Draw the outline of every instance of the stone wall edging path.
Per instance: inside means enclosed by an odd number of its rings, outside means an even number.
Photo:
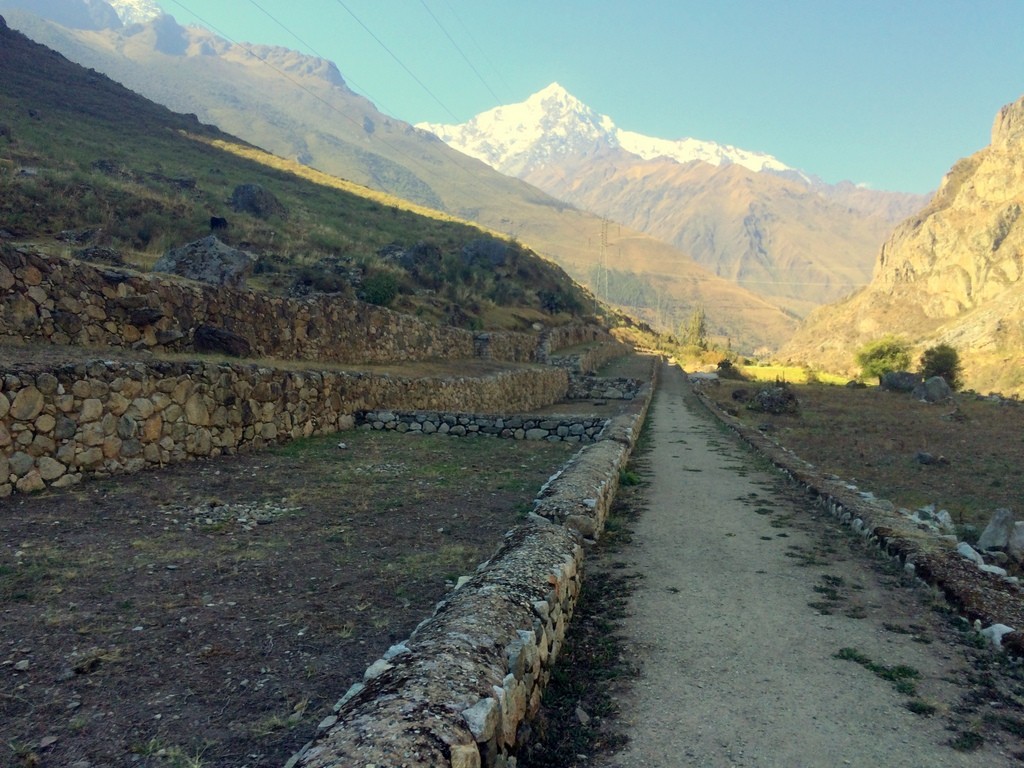
[[[759,431],[748,427],[720,409],[695,386],[694,391],[701,403],[723,424],[734,432],[746,443],[764,456],[791,480],[817,499],[817,503],[837,520],[873,543],[885,554],[899,561],[906,571],[927,585],[939,589],[951,605],[962,612],[967,620],[989,626],[1007,625],[1015,630],[999,636],[998,646],[1016,657],[1024,657],[1024,590],[995,575],[979,571],[953,551],[941,551],[908,532],[901,518],[890,509],[891,502],[866,498],[841,480],[826,477],[810,464]]]
[[[515,768],[515,753],[531,736],[530,722],[537,712],[581,590],[585,538],[599,537],[617,488],[619,474],[636,443],[655,389],[657,369],[652,357],[651,378],[626,413],[612,419],[600,441],[583,447],[540,491],[530,521],[509,531],[497,553],[443,600],[407,640],[392,647],[336,705],[335,714],[321,722],[316,737],[288,762],[286,768],[322,768],[348,766],[434,766],[457,768]]]

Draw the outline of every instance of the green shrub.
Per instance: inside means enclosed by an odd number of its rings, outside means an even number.
[[[877,377],[880,381],[884,374],[895,371],[908,370],[910,363],[909,347],[905,341],[892,335],[888,335],[866,344],[856,352],[856,362],[861,368],[863,377]]]
[[[746,378],[740,369],[735,366],[731,360],[727,359],[722,359],[717,364],[717,373],[721,379],[738,380],[745,380]]]
[[[398,280],[394,275],[388,272],[380,271],[369,275],[363,280],[360,296],[366,302],[380,306],[389,306],[398,294]]]
[[[920,360],[920,371],[922,376],[927,379],[936,376],[941,376],[953,390],[958,390],[961,384],[961,367],[957,350],[948,344],[940,344],[924,351]]]

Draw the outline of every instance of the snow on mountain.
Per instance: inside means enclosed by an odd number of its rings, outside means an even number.
[[[452,147],[481,160],[504,174],[516,176],[528,168],[555,156],[590,151],[603,143],[614,142],[615,127],[610,119],[595,112],[555,83],[520,103],[503,106],[481,113],[463,125],[420,124],[416,126],[436,135]]]
[[[782,172],[793,170],[772,156],[717,143],[689,138],[666,140],[619,129],[609,116],[599,114],[572,95],[556,82],[522,102],[498,107],[482,113],[461,125],[419,123],[417,127],[434,134],[447,144],[509,175],[519,175],[529,168],[538,166],[555,156],[590,153],[602,147],[618,148],[645,159],[666,158],[684,164],[698,160],[715,166],[737,164],[757,172],[766,171]]]
[[[164,13],[160,6],[153,0],[106,0],[109,5],[113,7],[115,11],[125,26],[137,23],[145,23],[163,15]]]

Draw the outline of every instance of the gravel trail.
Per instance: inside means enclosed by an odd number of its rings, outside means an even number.
[[[632,741],[624,751],[590,762],[600,768],[749,766],[754,767],[881,766],[914,768],[1020,765],[991,739],[970,753],[949,746],[969,725],[953,711],[965,694],[969,663],[948,618],[931,609],[932,597],[925,589],[905,584],[898,572],[851,533],[814,510],[715,422],[691,396],[680,369],[665,367],[652,409],[651,446],[646,455],[646,508],[635,525],[634,543],[614,557],[641,577],[623,631],[642,671],[622,692],[621,720]],[[932,717],[913,713],[907,704],[935,706]],[[894,677],[904,673],[903,692],[883,675],[888,668]],[[835,657],[842,650],[854,659]]]

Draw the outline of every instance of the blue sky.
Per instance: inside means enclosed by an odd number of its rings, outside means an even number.
[[[880,189],[919,192],[932,191],[955,161],[988,145],[993,118],[1000,107],[1024,95],[1024,0],[589,0],[157,0],[180,23],[198,23],[193,11],[232,40],[284,45],[333,60],[355,90],[369,97],[383,111],[408,122],[461,122],[500,103],[519,102],[555,80],[598,112],[610,115],[621,128],[663,138],[697,137],[766,153],[833,183],[846,179]]]

